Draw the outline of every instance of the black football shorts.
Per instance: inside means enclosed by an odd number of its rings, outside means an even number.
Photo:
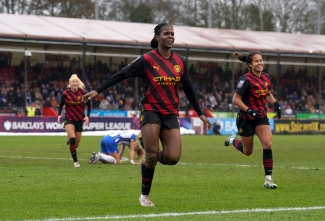
[[[269,121],[268,118],[258,119],[260,120],[254,120],[238,118],[236,122],[237,128],[240,135],[240,136],[249,137],[254,135],[255,133],[255,127],[259,125],[269,125]]]
[[[68,120],[64,120],[64,126],[68,125],[66,124],[71,124],[75,126],[75,132],[82,132],[83,130],[83,121],[77,121],[79,122]]]
[[[157,114],[153,112],[147,111],[141,111],[140,118],[140,125],[142,126],[149,123],[150,124],[157,124],[161,125],[161,129],[163,130],[180,129],[178,116],[174,115],[170,116],[165,116]]]

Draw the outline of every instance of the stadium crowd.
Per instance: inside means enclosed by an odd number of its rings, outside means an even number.
[[[62,62],[58,62],[55,67],[48,67],[39,62],[32,66],[28,61],[27,70],[28,88],[26,97],[27,105],[33,104],[45,107],[51,107],[57,110],[59,101],[63,92],[67,86],[67,82],[72,73],[76,73],[84,82],[88,91],[92,90],[109,76],[115,73],[125,65],[123,62],[118,66],[118,70],[112,70],[107,63],[98,60],[94,65],[88,64],[85,68],[85,76],[81,76],[80,61],[74,58],[69,60],[70,66],[64,66]],[[205,109],[222,112],[235,110],[231,102],[234,89],[238,79],[247,69],[238,67],[234,75],[235,79],[232,82],[232,70],[225,70],[220,64],[209,62],[193,64],[189,68],[190,75],[201,106]],[[325,104],[324,99],[321,105],[319,105],[319,87],[318,78],[309,74],[306,69],[295,70],[295,67],[291,67],[281,73],[281,77],[278,81],[273,73],[268,73],[273,77],[272,91],[275,97],[277,97],[282,108],[283,113],[287,114],[304,113],[324,113],[325,109]],[[141,96],[144,92],[144,88],[141,80],[130,79],[122,82],[105,91],[96,98],[92,103],[93,109],[114,110],[122,109],[126,110],[137,109],[140,107],[140,102]],[[11,66],[10,61],[6,58],[2,57],[0,60],[0,108],[24,107],[25,103],[24,72],[25,68],[23,60],[18,66]],[[185,110],[189,108],[189,104],[184,93],[180,87],[179,93],[180,103],[180,110]],[[325,98],[325,80],[322,81],[322,99]]]

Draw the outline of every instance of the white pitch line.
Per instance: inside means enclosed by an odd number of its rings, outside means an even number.
[[[48,160],[71,160],[73,159],[67,158],[52,158],[36,157],[31,157],[15,156],[0,156],[0,158],[11,158],[26,159],[33,159]]]
[[[242,164],[243,165],[237,164],[217,164],[209,163],[205,164],[201,163],[186,163],[182,162],[177,164],[184,165],[190,165],[188,164],[195,165],[201,165],[218,166],[227,166],[227,167],[231,166],[240,167],[250,167],[254,168],[261,167],[256,165],[252,165]],[[303,170],[322,170],[322,168],[317,168],[301,167],[290,167],[284,166],[284,168],[292,169]]]
[[[53,158],[37,157],[30,157],[14,156],[0,156],[0,158],[11,158],[26,159],[32,159],[47,160],[67,160],[71,161],[73,159],[69,158]],[[123,162],[124,161],[128,161],[129,159],[127,157],[123,157],[119,160]],[[86,159],[78,159],[78,161],[89,161]]]
[[[89,220],[107,220],[124,219],[141,218],[164,217],[188,216],[191,215],[213,215],[224,214],[247,213],[256,213],[271,212],[292,211],[296,211],[319,210],[324,210],[325,206],[314,206],[312,207],[306,207],[272,208],[260,208],[252,209],[232,210],[210,211],[203,211],[183,213],[172,213],[150,214],[145,214],[123,215],[112,216],[92,217],[86,217],[64,218],[52,218],[40,220],[24,220],[27,221],[66,221]]]
[[[260,166],[254,165],[250,165],[242,164],[244,165],[234,164],[216,164],[192,163],[186,163],[182,162],[177,164],[182,165],[198,165],[203,166],[201,165],[208,166],[224,166],[247,167],[253,167],[255,168]],[[12,156],[6,156],[0,155],[0,158],[13,158],[26,159],[30,159],[49,160],[73,160],[70,158],[54,158],[38,157]],[[322,170],[322,168],[318,168],[300,167],[285,167],[285,168],[301,170]],[[121,161],[128,161],[128,158],[122,156]],[[79,159],[79,161],[89,161],[86,159]]]

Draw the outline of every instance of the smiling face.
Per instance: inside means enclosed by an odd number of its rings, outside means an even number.
[[[78,79],[74,78],[72,79],[71,79],[69,83],[71,87],[72,92],[73,91],[77,91],[80,83]]]
[[[261,55],[260,54],[256,54],[252,56],[252,60],[251,63],[248,64],[252,71],[255,75],[260,75],[262,72],[264,67],[264,63]]]
[[[161,31],[160,34],[155,36],[158,43],[159,47],[164,49],[168,49],[172,48],[175,39],[174,36],[174,31],[172,26],[166,25],[164,26],[163,26]]]

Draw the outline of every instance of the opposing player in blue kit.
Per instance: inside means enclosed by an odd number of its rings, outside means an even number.
[[[119,164],[122,156],[126,147],[129,146],[129,158],[131,164],[139,164],[134,161],[134,152],[136,152],[138,160],[142,160],[144,156],[144,150],[140,147],[136,141],[136,134],[129,132],[122,132],[118,133],[116,132],[112,132],[102,138],[100,143],[101,147],[101,152],[93,152],[89,160],[89,164],[94,164],[99,161],[106,164]],[[119,150],[118,145],[121,145],[121,150]]]

